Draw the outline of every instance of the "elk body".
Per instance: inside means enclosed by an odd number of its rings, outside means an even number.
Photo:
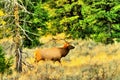
[[[67,43],[65,43],[63,47],[58,47],[60,48],[55,47],[51,48],[37,49],[35,52],[35,62],[39,62],[41,60],[48,60],[59,61],[59,63],[61,58],[66,56],[72,48],[73,50],[74,48],[75,47]]]

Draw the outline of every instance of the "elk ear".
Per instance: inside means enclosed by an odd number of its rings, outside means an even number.
[[[69,43],[64,43],[64,48],[67,48],[69,45]]]

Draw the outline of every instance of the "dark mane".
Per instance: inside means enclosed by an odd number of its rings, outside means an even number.
[[[64,57],[69,53],[69,49],[67,48],[59,48],[61,53],[62,57]]]

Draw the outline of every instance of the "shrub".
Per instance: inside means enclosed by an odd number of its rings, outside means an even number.
[[[11,72],[10,66],[11,67],[13,62],[12,60],[12,57],[8,58],[5,57],[5,52],[3,50],[2,46],[0,46],[0,74],[4,74],[6,72]]]

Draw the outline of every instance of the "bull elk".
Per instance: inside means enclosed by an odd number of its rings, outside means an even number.
[[[46,60],[59,61],[60,63],[61,58],[66,56],[72,48],[73,50],[74,48],[75,47],[69,44],[70,43],[65,43],[63,47],[55,47],[51,48],[37,49],[35,52],[35,62],[39,62],[41,60]]]

